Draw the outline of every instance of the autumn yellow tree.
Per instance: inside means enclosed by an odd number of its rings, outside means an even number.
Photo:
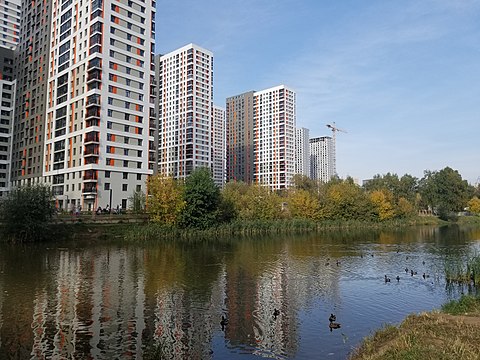
[[[374,207],[374,211],[378,217],[378,219],[382,221],[391,219],[395,216],[395,212],[394,207],[392,203],[393,197],[389,191],[385,190],[376,190],[371,192],[369,196],[372,203]]]
[[[468,203],[469,211],[475,214],[480,214],[480,199],[476,196],[471,199],[470,199]]]
[[[185,207],[185,202],[183,196],[183,186],[176,180],[173,177],[160,175],[150,176],[148,183],[148,187],[147,208],[153,222],[162,223],[170,225],[176,224],[179,219],[179,217]]]
[[[301,218],[305,219],[316,220],[319,218],[320,210],[320,205],[317,197],[315,197],[311,192],[301,189],[293,190],[288,193],[287,204],[288,202],[288,208],[292,217],[295,218]]]

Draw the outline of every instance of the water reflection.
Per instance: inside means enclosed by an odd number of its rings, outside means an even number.
[[[432,309],[449,299],[474,289],[445,285],[443,271],[450,258],[461,258],[479,249],[480,229],[449,227],[395,231],[349,231],[310,235],[282,240],[274,238],[244,240],[234,239],[201,243],[168,243],[143,247],[116,245],[64,245],[0,246],[0,358],[37,359],[45,358],[140,359],[154,356],[171,359],[242,358],[259,356],[281,358],[322,358],[330,354],[342,359],[365,336],[385,322],[399,322],[407,313]],[[343,328],[329,332],[328,316],[335,312]],[[405,268],[417,270],[415,277],[405,272]],[[220,323],[222,315],[228,319],[228,324],[222,327]],[[386,274],[393,280],[388,283],[383,280]],[[430,277],[422,278],[424,271]]]

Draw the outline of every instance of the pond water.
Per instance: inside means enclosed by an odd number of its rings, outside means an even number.
[[[445,285],[445,265],[476,253],[480,248],[480,228],[440,227],[418,228],[399,231],[341,231],[292,237],[282,236],[251,239],[214,240],[205,242],[173,242],[138,245],[90,241],[13,246],[0,245],[0,358],[27,359],[53,358],[102,359],[137,359],[157,357],[168,359],[245,359],[265,357],[283,359],[344,359],[361,340],[384,324],[398,324],[409,313],[432,310],[472,289]],[[328,318],[333,312],[342,328],[330,331]],[[229,322],[222,327],[222,315]],[[392,280],[385,283],[385,274]]]

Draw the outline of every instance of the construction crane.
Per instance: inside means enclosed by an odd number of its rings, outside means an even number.
[[[337,175],[336,168],[336,132],[341,132],[346,133],[348,132],[342,129],[338,128],[337,129],[335,122],[331,123],[333,124],[327,124],[326,126],[332,130],[333,150],[333,174],[336,175]]]

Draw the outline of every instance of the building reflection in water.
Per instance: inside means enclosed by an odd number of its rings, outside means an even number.
[[[226,346],[265,356],[294,356],[298,345],[298,311],[311,298],[336,287],[337,277],[333,272],[318,277],[318,267],[309,262],[299,262],[285,250],[269,257],[259,254],[254,259],[248,254],[242,258],[234,254],[213,264],[211,259],[198,260],[194,270],[186,270],[193,263],[181,252],[169,253],[170,249],[155,250],[130,247],[120,248],[103,247],[89,250],[73,249],[60,249],[46,250],[28,267],[28,254],[22,259],[15,259],[26,263],[25,275],[16,273],[14,264],[0,274],[0,357],[17,358],[142,359],[147,352],[155,351],[161,356],[173,359],[202,359],[212,357],[212,338],[224,334]],[[222,314],[229,318],[229,324],[222,330],[220,321]],[[280,315],[274,316],[274,309],[280,310]]]

